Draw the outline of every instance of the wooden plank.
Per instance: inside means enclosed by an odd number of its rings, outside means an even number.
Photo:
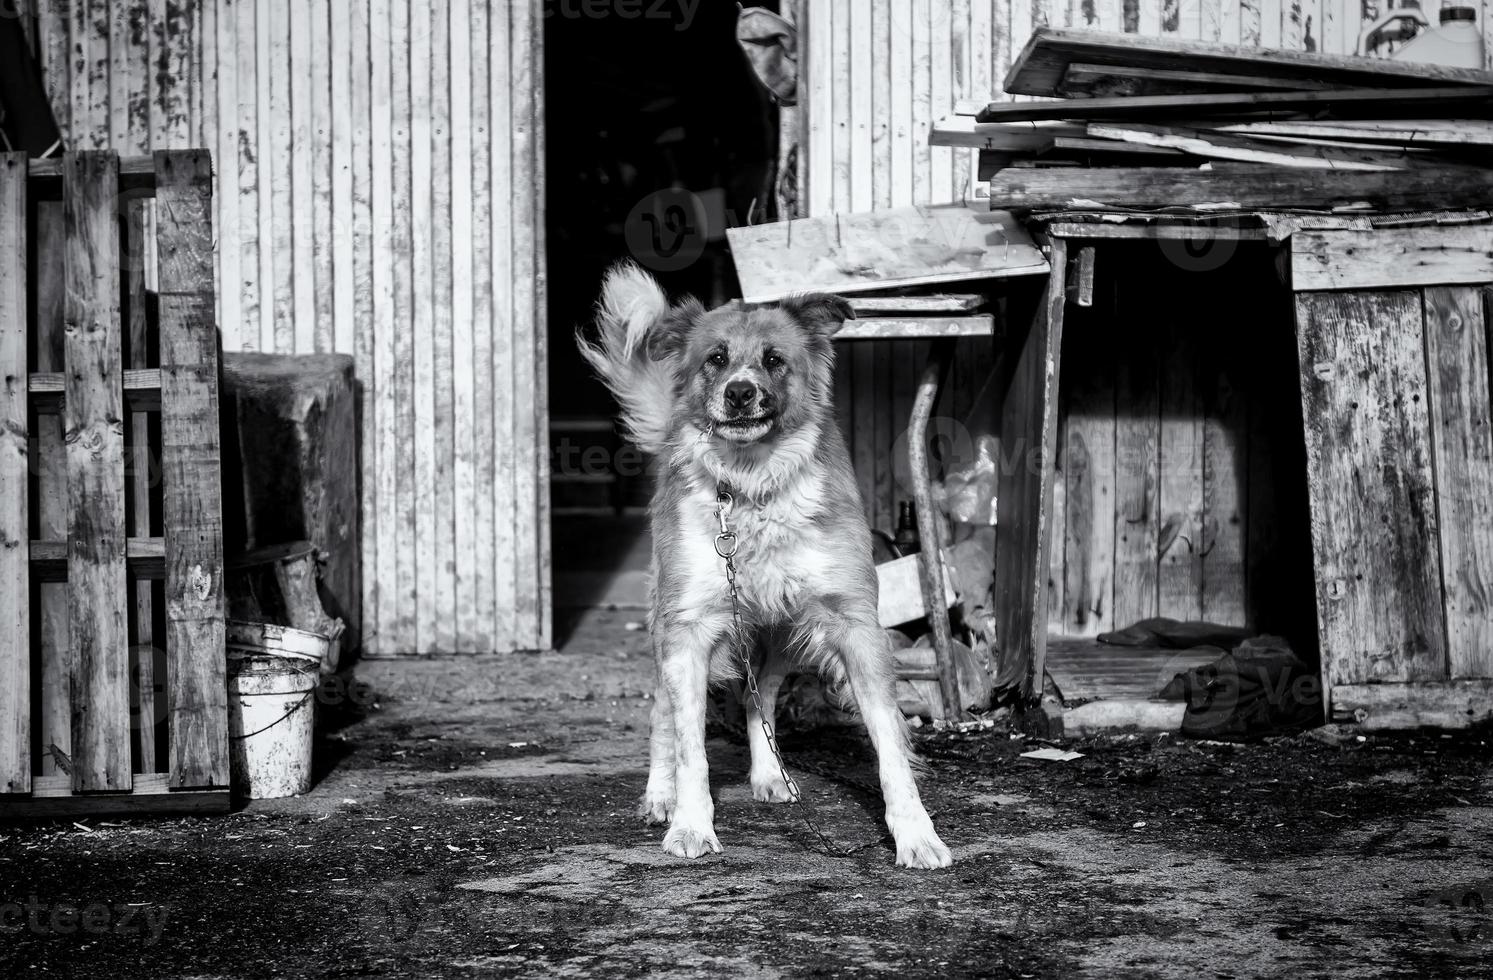
[[[351,305],[352,350],[361,391],[359,459],[362,483],[358,516],[360,536],[362,636],[356,640],[364,650],[372,649],[382,629],[381,540],[380,514],[392,503],[380,497],[383,478],[379,470],[380,448],[386,435],[380,425],[384,412],[381,383],[387,370],[378,360],[381,345],[392,342],[388,335],[379,336],[375,315],[376,301],[384,302],[374,270],[373,174],[376,158],[386,167],[388,146],[374,147],[374,88],[379,87],[385,98],[377,114],[387,128],[387,73],[381,80],[373,77],[370,27],[372,0],[355,0],[348,26],[350,119],[350,181],[348,209],[335,218],[341,235],[350,235],[350,245],[339,244],[336,273],[339,284],[345,275],[350,276],[349,294]],[[344,333],[343,305],[336,299],[339,339]],[[349,104],[334,93],[334,106]],[[334,24],[334,44],[339,24]]]
[[[1098,98],[1052,102],[992,103],[975,118],[980,123],[1073,119],[1149,121],[1159,117],[1245,115],[1256,113],[1331,113],[1343,118],[1417,118],[1423,115],[1445,118],[1452,113],[1465,113],[1470,117],[1485,118],[1493,109],[1493,86],[1480,86],[1403,89],[1372,88],[1301,92],[1267,92]]]
[[[1046,640],[1046,583],[1050,549],[1049,528],[1065,293],[1066,243],[1056,239],[1051,245],[1051,274],[1026,338],[1021,342],[1011,381],[1002,400],[995,584],[1003,648],[996,683],[999,689],[1014,689],[1028,702],[1040,694]]]
[[[131,412],[146,412],[159,410],[160,372],[158,368],[128,368],[123,371],[122,388],[126,406]],[[65,400],[66,383],[64,372],[35,372],[29,375],[28,386],[34,404],[43,411],[58,412]]]
[[[1292,283],[1298,291],[1383,288],[1481,283],[1493,281],[1493,226],[1464,226],[1393,229],[1370,232],[1334,231],[1300,231],[1292,237]]]
[[[1200,401],[1202,411],[1201,612],[1204,621],[1232,626],[1246,625],[1246,522],[1248,502],[1248,388],[1250,376],[1241,366],[1248,350],[1240,343],[1259,313],[1240,297],[1240,301],[1221,303],[1218,329],[1200,331],[1199,382],[1202,387]],[[1240,288],[1241,275],[1208,275],[1204,294],[1225,297]]]
[[[296,40],[295,17],[307,4],[287,5],[273,1],[257,25],[268,51],[262,67],[268,78],[261,78],[261,123],[261,132],[269,136],[259,147],[261,174],[261,202],[268,201],[268,209],[261,208],[261,249],[268,247],[270,276],[261,285],[272,304],[273,347],[264,349],[286,354],[297,352],[301,337],[312,328],[298,313],[296,280],[311,272],[297,263],[308,260],[302,230],[306,223],[296,204],[295,185],[308,155],[297,129],[293,99],[304,94],[291,80],[299,63],[291,49]]]
[[[1331,685],[1445,678],[1447,667],[1431,455],[1421,298],[1414,292],[1299,293],[1296,300],[1298,345],[1320,638],[1325,680]]]
[[[40,632],[40,728],[36,741],[42,748],[39,777],[58,775],[57,757],[71,755],[71,685],[72,661],[66,585],[44,582],[39,585],[40,616],[34,621]],[[61,202],[37,201],[35,265],[31,272],[36,282],[35,350],[36,366],[43,371],[63,370],[65,234]],[[40,404],[36,415],[38,471],[37,488],[37,510],[40,534],[65,540],[67,529],[67,460],[61,417],[57,408],[46,414]]]
[[[125,540],[125,555],[129,575],[137,578],[157,580],[165,577],[165,546],[163,537],[132,537]],[[29,541],[29,560],[33,577],[44,582],[66,582],[68,577],[68,546],[66,540],[37,539]]]
[[[437,619],[434,630],[437,650],[458,653],[461,621],[467,617],[459,596],[459,583],[464,569],[457,564],[458,516],[464,521],[466,512],[459,506],[456,467],[456,426],[463,421],[456,412],[453,352],[453,313],[455,286],[453,278],[453,165],[465,165],[470,153],[468,149],[458,161],[453,159],[455,128],[467,129],[452,118],[451,10],[449,0],[436,0],[430,5],[431,185],[431,229],[430,250],[432,275],[431,392],[435,504],[428,532],[433,539],[436,568],[442,570],[425,588],[433,589]],[[459,209],[470,215],[470,191],[466,191]],[[470,236],[469,222],[462,218],[463,230]],[[461,350],[470,351],[470,339]],[[463,313],[469,326],[470,311]]]
[[[31,791],[31,595],[27,557],[23,544],[29,540],[30,455],[28,394],[24,382],[28,366],[27,164],[26,153],[0,153],[0,580],[6,584],[0,591],[0,796]]]
[[[969,116],[954,115],[942,118],[932,125],[930,140],[934,146],[966,147],[989,151],[1028,153],[1041,152],[1051,147],[1053,139],[1059,136],[1082,136],[1085,132],[1084,124],[1061,120],[1052,120],[999,123],[979,123]]]
[[[1116,444],[1115,347],[1111,321],[1101,321],[1090,311],[1077,312],[1071,307],[1066,325],[1071,356],[1066,363],[1068,417],[1064,461],[1066,518],[1064,528],[1066,540],[1064,563],[1063,633],[1081,636],[1097,635],[1115,627],[1114,611]]]
[[[469,368],[472,374],[472,422],[470,456],[472,463],[474,528],[466,537],[471,538],[472,624],[467,628],[474,640],[491,637],[496,629],[495,577],[492,556],[497,518],[491,488],[496,480],[493,427],[495,398],[492,381],[495,320],[493,303],[492,196],[491,160],[495,137],[488,127],[491,113],[489,47],[486,42],[471,45],[470,87],[471,151],[471,197],[470,260],[457,273],[471,275],[472,355]],[[470,6],[472,36],[481,40],[488,37],[489,4],[478,2]]]
[[[513,244],[515,261],[512,295],[514,349],[514,396],[517,407],[513,420],[515,493],[513,514],[517,529],[513,559],[518,571],[516,598],[516,644],[519,649],[537,650],[541,642],[539,575],[541,560],[536,522],[541,474],[539,461],[547,458],[548,434],[541,429],[545,414],[536,401],[538,368],[544,320],[538,305],[542,296],[537,280],[543,269],[539,248],[538,228],[543,221],[543,204],[536,185],[543,162],[539,160],[538,128],[542,125],[542,113],[535,84],[542,54],[536,50],[536,22],[539,0],[523,0],[512,5],[511,40],[512,51],[514,206]]]
[[[532,124],[534,128],[534,196],[535,326],[534,368],[535,442],[531,447],[536,461],[533,488],[535,507],[531,524],[536,532],[538,594],[536,650],[549,650],[553,644],[553,575],[550,502],[549,429],[548,286],[546,199],[548,188],[545,56],[542,0],[535,0],[534,16],[539,23],[529,29],[534,65],[530,91]]]
[[[1306,145],[1272,142],[1178,127],[1134,123],[1120,124],[1093,123],[1086,128],[1091,137],[1142,145],[1149,148],[1175,149],[1203,158],[1292,167],[1341,171],[1397,171],[1409,169],[1416,160],[1408,155],[1339,148],[1321,144]]]
[[[727,232],[747,302],[766,302],[798,291],[823,290],[846,293],[914,285],[926,285],[1012,276],[1041,275],[1048,265],[1027,234],[1010,215],[999,212],[984,213],[957,206],[918,206],[871,213],[842,215],[732,229]]]
[[[1116,363],[1116,424],[1114,623],[1121,628],[1158,614],[1159,501],[1159,456],[1160,448],[1159,363],[1161,343],[1150,318],[1128,316],[1130,309],[1150,303],[1149,288],[1135,278],[1133,263],[1117,274],[1116,321],[1128,325]],[[1105,261],[1120,261],[1119,256],[1112,257],[1105,251]]]
[[[235,35],[236,21],[233,6],[225,6],[216,19],[214,35],[203,43],[215,46],[215,73],[208,82],[210,91],[216,99],[214,152],[215,166],[215,197],[218,211],[215,228],[218,239],[218,318],[225,350],[242,350],[244,337],[255,335],[243,316],[241,292],[243,248],[240,238],[239,120],[237,114],[240,80]]]
[[[960,294],[929,294],[886,296],[848,296],[847,301],[858,318],[894,315],[905,315],[920,316],[966,313],[984,308],[989,299],[984,293],[964,293]]]
[[[1058,93],[1067,98],[1189,94],[1193,93],[1266,91],[1275,90],[1305,91],[1326,90],[1339,86],[1309,78],[1277,78],[1216,72],[1129,66],[1111,66],[1074,62],[1067,66]]]
[[[394,340],[390,361],[395,377],[386,390],[386,404],[390,404],[395,442],[387,463],[396,474],[395,522],[387,541],[396,550],[397,576],[387,584],[397,593],[397,621],[389,641],[395,651],[409,653],[419,650],[420,609],[417,596],[423,576],[417,553],[419,533],[415,457],[416,404],[415,337],[416,295],[413,216],[414,200],[419,191],[412,178],[414,135],[412,125],[413,86],[411,4],[390,0],[388,20],[372,23],[386,28],[391,86],[389,109],[392,151],[392,237],[388,253],[380,253],[375,260],[393,267],[393,312],[390,330]]]
[[[965,316],[921,317],[867,317],[847,322],[833,338],[837,341],[878,340],[903,340],[928,339],[936,337],[992,337],[994,333],[994,316],[989,313]]]
[[[1431,169],[1392,173],[1343,172],[1274,168],[1205,171],[1185,168],[1112,168],[1097,169],[1063,168],[1057,171],[1011,168],[998,172],[990,183],[991,207],[999,209],[1053,208],[1077,207],[1091,210],[1096,202],[1102,205],[1147,208],[1228,204],[1240,208],[1307,208],[1323,210],[1346,207],[1391,210],[1479,207],[1493,204],[1493,183],[1475,181],[1468,170]]]
[[[139,772],[156,771],[155,709],[154,600],[152,582],[136,578],[130,586],[134,613],[131,658],[132,714],[139,743]],[[145,369],[158,354],[151,344],[145,262],[148,219],[146,200],[133,200],[126,203],[126,293],[128,312],[128,340],[127,363],[136,369]],[[126,404],[130,409],[129,459],[126,472],[129,483],[128,535],[150,536],[153,482],[149,414],[133,409],[126,395]]]
[[[484,136],[473,125],[471,98],[474,89],[470,30],[472,14],[468,0],[451,0],[447,21],[442,30],[449,35],[449,150],[450,194],[446,203],[451,227],[444,244],[450,256],[448,267],[450,304],[447,319],[450,336],[446,356],[450,364],[450,433],[453,553],[451,566],[454,644],[461,653],[476,653],[489,627],[480,618],[478,599],[478,540],[488,529],[478,523],[476,364],[472,354],[476,343],[472,265],[473,217],[479,206],[472,191],[474,138]]]
[[[36,797],[8,799],[0,796],[0,820],[73,820],[85,818],[157,816],[203,816],[228,813],[231,809],[231,795],[228,790],[219,791],[135,793],[81,796]]]
[[[123,418],[118,225],[118,158],[111,152],[83,152],[64,156],[66,379],[66,399],[63,410],[67,446],[69,571],[68,602],[74,665],[72,687],[73,785],[76,791],[123,791],[131,788],[128,637],[127,633],[123,442]]]
[[[234,114],[239,204],[241,342],[244,349],[274,353],[271,304],[261,302],[261,283],[272,282],[267,243],[260,241],[260,209],[259,149],[268,145],[267,117],[261,121],[259,107],[267,61],[261,71],[261,54],[267,54],[266,40],[256,27],[257,19],[267,16],[267,0],[239,0],[234,11],[237,100]]]
[[[514,238],[516,216],[512,208],[497,206],[492,211],[493,302],[496,321],[494,325],[494,392],[493,445],[495,473],[494,489],[495,579],[496,615],[494,633],[502,649],[516,647],[519,630],[517,599],[519,584],[515,557],[518,528],[511,516],[515,513],[518,487],[514,477],[517,448],[513,434],[516,414],[529,409],[516,399],[513,377],[516,365],[515,324],[510,285],[515,274]],[[495,10],[490,20],[490,102],[492,145],[490,179],[493,202],[512,201],[518,176],[513,169],[513,119],[517,102],[513,85],[515,38],[519,36],[511,25],[511,9],[505,13]],[[810,175],[827,171],[829,166],[814,164]],[[827,54],[815,72],[829,71]],[[812,33],[809,43],[817,44]]]
[[[1439,527],[1448,661],[1451,678],[1493,677],[1493,417],[1493,401],[1490,397],[1489,351],[1484,289],[1472,287],[1430,287],[1424,291],[1426,345],[1437,518]]]
[[[1060,95],[1063,76],[1071,63],[1194,70],[1279,78],[1304,78],[1348,86],[1415,86],[1456,84],[1479,85],[1493,84],[1493,73],[1414,63],[1363,59],[1286,50],[1257,50],[1169,36],[1155,36],[1143,26],[1141,35],[1040,28],[1033,33],[1007,75],[1004,88],[1009,93],[1042,96]],[[1275,37],[1261,36],[1261,44],[1277,48],[1279,23]]]
[[[1198,337],[1194,317],[1200,297],[1191,290],[1187,272],[1171,270],[1175,284],[1163,303],[1164,341],[1161,366],[1159,452],[1158,529],[1158,615],[1186,621],[1202,619],[1203,420],[1198,392]]]
[[[1493,719],[1493,680],[1481,678],[1444,682],[1426,681],[1413,683],[1356,684],[1337,686],[1332,689],[1331,711],[1333,720],[1357,723],[1364,731],[1387,730],[1409,731],[1427,727],[1457,729],[1484,724]]]
[[[227,712],[224,643],[223,549],[218,406],[218,351],[213,312],[211,158],[203,151],[157,152],[158,249],[160,256],[160,323],[162,378],[162,472],[166,578],[168,697],[170,709],[170,778],[173,789],[192,789],[228,786]]]
[[[1462,146],[1493,146],[1493,122],[1483,119],[1412,119],[1408,120],[1291,120],[1256,122],[1203,122],[1195,124],[1234,133],[1264,136],[1284,136],[1416,147],[1451,148]]]
[[[1269,241],[1271,236],[1266,229],[1229,227],[1211,222],[1201,224],[1183,217],[1181,223],[1149,224],[1103,222],[1052,222],[1046,228],[1048,236],[1087,240],[1119,240],[1196,241],[1201,235],[1216,241]]]
[[[297,350],[323,352],[338,351],[334,303],[339,285],[334,271],[336,257],[349,254],[336,248],[347,243],[334,241],[334,215],[338,157],[343,150],[337,143],[342,134],[333,128],[348,117],[345,100],[333,109],[334,71],[344,68],[348,55],[333,48],[333,21],[346,23],[349,11],[340,6],[334,17],[331,4],[304,3],[305,14],[298,16],[295,28],[306,40],[297,39],[296,52],[306,59],[306,65],[297,71],[309,91],[296,101],[298,135],[304,117],[311,153],[301,152],[307,172],[299,173],[298,200],[310,200],[309,216],[300,205],[300,223],[304,228],[296,245],[311,248],[310,261],[298,268],[297,317],[306,316],[310,330],[301,332]],[[312,287],[309,299],[301,291],[302,282]]]

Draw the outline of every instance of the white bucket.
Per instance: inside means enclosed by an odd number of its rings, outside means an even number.
[[[227,629],[229,728],[231,773],[234,791],[246,799],[272,799],[302,794],[310,790],[312,779],[312,753],[316,690],[327,637],[275,625],[229,621]]]

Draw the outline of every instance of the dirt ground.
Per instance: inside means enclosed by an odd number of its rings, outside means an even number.
[[[661,829],[641,826],[632,811],[643,784],[651,671],[644,633],[625,628],[636,612],[588,612],[557,655],[363,664],[340,704],[324,704],[323,779],[308,797],[252,804],[226,818],[161,821],[100,821],[0,827],[0,975],[12,977],[611,976],[615,975],[1117,977],[1493,977],[1493,768],[1489,734],[1362,739],[1346,731],[1239,747],[1125,733],[1065,743],[1084,758],[1062,763],[1018,759],[1029,746],[1000,724],[966,732],[924,732],[917,743],[932,767],[923,794],[958,863],[936,874],[897,870],[883,835],[869,749],[853,731],[786,734],[783,745],[830,837],[855,853],[831,857],[818,848],[795,808],[750,800],[744,746],[723,729],[710,742],[722,855],[686,863],[660,851]]]

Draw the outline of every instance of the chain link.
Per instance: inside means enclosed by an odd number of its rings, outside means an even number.
[[[830,856],[848,856],[863,848],[846,849],[839,846],[822,830],[814,818],[814,808],[786,767],[771,721],[772,716],[763,702],[751,660],[751,646],[744,642],[745,632],[741,615],[736,565],[734,559],[738,542],[736,534],[730,529],[729,518],[735,500],[728,490],[719,487],[717,497],[720,531],[716,539],[716,550],[725,561],[726,576],[731,603],[735,646],[744,670],[746,686],[756,710],[761,728],[788,790],[792,803],[798,806],[802,819]]]

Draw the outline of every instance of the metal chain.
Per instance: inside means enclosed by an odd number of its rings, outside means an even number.
[[[840,847],[822,830],[814,818],[815,810],[786,767],[771,721],[771,717],[762,699],[751,660],[751,645],[742,642],[745,634],[741,615],[737,575],[734,559],[738,544],[737,534],[729,526],[729,516],[734,503],[734,496],[725,487],[718,487],[717,510],[720,531],[715,540],[716,551],[724,560],[738,657],[743,665],[747,688],[756,710],[761,727],[794,804],[798,805],[802,819],[830,856],[849,856],[871,844],[849,849]]]

